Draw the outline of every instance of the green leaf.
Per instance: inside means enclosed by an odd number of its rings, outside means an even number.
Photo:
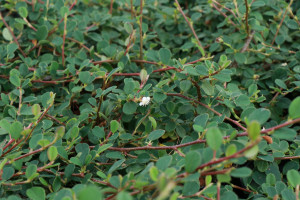
[[[48,29],[46,25],[41,25],[43,26],[38,27],[36,34],[36,39],[40,41],[41,40],[45,40],[47,38],[48,34]]]
[[[162,171],[168,168],[170,165],[172,161],[172,156],[168,155],[169,156],[164,156],[159,158],[156,163],[157,168]]]
[[[200,185],[199,181],[188,181],[184,183],[184,186],[182,191],[183,195],[188,196],[188,195],[192,195],[199,191],[200,187]]]
[[[21,17],[23,18],[27,18],[28,14],[27,8],[25,7],[19,7],[18,11]]]
[[[180,82],[180,89],[185,92],[186,92],[191,88],[192,84],[193,83],[189,80],[184,80]]]
[[[255,146],[248,150],[244,153],[245,157],[249,158],[253,158],[251,159],[255,158],[259,151],[258,145],[255,145]]]
[[[237,106],[244,107],[249,105],[250,104],[250,100],[248,96],[246,95],[240,95],[236,100],[235,102]]]
[[[282,45],[284,43],[285,39],[286,38],[282,35],[278,35],[275,40],[276,44],[278,45]]]
[[[13,39],[13,37],[7,28],[4,28],[2,32],[2,34],[4,38],[5,39],[9,41],[12,41]]]
[[[41,108],[39,104],[34,104],[31,109],[33,114],[35,117],[39,116],[40,112],[41,112]]]
[[[101,146],[100,147],[97,151],[97,154],[99,154],[103,152],[112,146],[114,145],[112,144],[105,144]]]
[[[56,133],[59,138],[62,138],[64,136],[65,132],[65,127],[63,126],[61,126],[56,129]]]
[[[165,48],[161,48],[158,53],[159,53],[159,58],[162,63],[168,65],[171,59],[171,54],[170,50]]]
[[[275,185],[276,181],[276,178],[274,174],[273,173],[269,173],[268,175],[267,173],[266,182],[266,183],[272,185],[272,186]]]
[[[286,22],[287,26],[291,29],[298,29],[299,27],[298,23],[296,21],[291,19],[287,19]]]
[[[135,102],[129,101],[131,102],[126,102],[123,107],[123,111],[124,113],[129,115],[135,113],[137,108],[137,104]]]
[[[234,56],[234,57],[238,64],[244,64],[245,63],[247,58],[246,57],[244,53],[236,53]]]
[[[265,2],[262,0],[258,0],[254,2],[251,4],[251,7],[258,8],[264,6],[265,6]]]
[[[84,72],[80,72],[79,75],[79,79],[82,83],[87,84],[89,84],[89,79],[91,75],[90,72],[86,71],[82,71]]]
[[[297,97],[297,98],[293,100],[289,107],[289,117],[293,119],[298,118],[300,117],[300,97]]]
[[[148,77],[147,71],[144,69],[143,68],[140,72],[140,75],[141,83],[145,83],[147,81]]]
[[[4,167],[2,173],[2,180],[8,180],[12,177],[15,172],[14,168],[10,167]]]
[[[226,156],[230,156],[234,154],[235,152],[236,154],[237,148],[235,144],[231,144],[227,146],[229,147],[226,148],[225,154]]]
[[[75,139],[79,134],[79,128],[76,126],[75,126],[71,128],[70,131],[70,137],[71,139]]]
[[[128,34],[131,34],[133,30],[133,25],[132,27],[131,23],[126,22],[125,24],[124,22],[124,28]]]
[[[294,169],[290,170],[287,173],[287,177],[288,181],[294,188],[298,185],[300,185],[300,175],[299,171],[298,171]]]
[[[281,191],[281,195],[283,200],[296,200],[296,197],[294,191],[290,188],[285,188],[285,189]]]
[[[243,178],[248,177],[252,174],[252,170],[247,167],[240,167],[242,168],[238,168],[231,171],[231,176],[239,178]]]
[[[45,190],[41,187],[33,187],[31,188],[26,190],[26,193],[28,197],[32,200],[45,200]]]
[[[232,191],[226,191],[222,193],[221,194],[220,199],[225,200],[238,200],[239,199],[237,195]]]
[[[23,127],[22,123],[21,123],[17,121],[15,122],[12,124],[11,124],[9,132],[12,138],[16,140],[21,136],[21,132],[23,131]]]
[[[173,113],[175,109],[175,103],[170,101],[169,101],[166,106],[167,110],[171,113]]]
[[[214,95],[214,88],[215,88],[210,82],[205,80],[204,82],[203,80],[201,87],[207,95],[212,96],[210,95]]]
[[[164,101],[167,97],[167,95],[163,93],[159,92],[155,92],[153,96],[154,100],[159,103]]]
[[[255,110],[248,116],[248,120],[251,121],[255,120],[259,122],[260,125],[261,123],[261,125],[265,123],[270,117],[271,116],[271,112],[268,109],[260,108]]]
[[[110,123],[110,129],[112,133],[114,133],[118,130],[119,126],[119,125],[118,121],[114,120],[113,119]]]
[[[34,176],[37,171],[37,165],[31,164],[26,168],[26,173],[25,174],[27,179],[30,179]]]
[[[135,81],[134,83],[133,79],[125,79],[124,82],[125,82],[124,91],[126,94],[130,94],[133,93],[133,92],[135,88]]]
[[[68,16],[69,10],[67,7],[63,6],[60,8],[60,13],[61,17],[64,17],[66,13]]]
[[[125,161],[125,159],[122,159],[118,161],[113,164],[108,171],[108,174],[110,174],[122,165]]]
[[[149,115],[149,119],[151,122],[153,129],[156,129],[157,125],[157,123],[155,119],[156,118],[154,118],[150,116]]]
[[[13,75],[9,77],[10,82],[11,82],[14,86],[19,87],[21,86],[21,81],[19,77],[20,76],[18,76],[14,74]]]
[[[280,129],[279,129],[274,132],[272,136],[279,139],[289,140],[290,141],[294,140],[297,134],[297,131],[293,129],[285,127],[284,127]]]
[[[249,136],[252,141],[254,141],[259,137],[261,128],[259,123],[256,121],[251,121],[248,127],[247,126],[247,131]]]
[[[285,82],[280,79],[276,79],[275,82],[280,88],[287,89],[287,86],[286,86]]]
[[[15,43],[11,43],[7,45],[7,54],[10,55],[11,55],[18,49],[18,45]]]
[[[225,183],[225,182],[230,183],[231,177],[229,174],[218,174],[217,177],[218,182]]]
[[[157,181],[158,179],[159,172],[157,168],[158,167],[152,166],[149,171],[151,179],[154,181]]]
[[[52,146],[48,148],[47,154],[49,161],[54,161],[58,155],[58,152],[56,147],[54,146]]]
[[[211,127],[213,128],[209,128],[206,134],[207,143],[209,147],[216,151],[217,150],[220,148],[223,142],[223,137],[221,131],[216,127]]]
[[[103,198],[102,192],[100,191],[100,187],[97,187],[93,185],[89,185],[85,187],[78,192],[78,200],[86,200],[90,199],[97,200],[102,200]]]
[[[9,133],[11,124],[5,119],[2,119],[0,122],[0,127],[4,129],[6,132],[7,133]]]
[[[133,199],[132,195],[128,192],[124,191],[120,191],[122,192],[119,192],[117,196],[117,200],[133,200]]]
[[[152,141],[157,139],[161,137],[163,134],[164,136],[165,130],[158,129],[158,130],[153,131],[148,135],[147,139]]]
[[[195,151],[190,151],[186,154],[185,159],[185,168],[186,172],[191,173],[195,171],[197,167],[199,167],[201,163],[202,157],[201,159],[201,154],[199,152]]]

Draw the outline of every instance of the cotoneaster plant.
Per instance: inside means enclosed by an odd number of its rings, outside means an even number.
[[[138,199],[230,199],[279,199],[290,200],[299,199],[300,174],[299,167],[300,150],[299,145],[300,99],[299,95],[300,77],[300,46],[299,33],[300,5],[298,1],[236,0],[232,1],[136,0],[56,0],[18,1],[9,0],[1,3],[0,12],[0,199],[60,200],[65,199],[115,199],[119,200]]]

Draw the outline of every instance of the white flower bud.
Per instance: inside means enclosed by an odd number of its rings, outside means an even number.
[[[143,97],[140,103],[138,104],[141,106],[145,106],[149,104],[151,99],[149,98],[151,97]]]

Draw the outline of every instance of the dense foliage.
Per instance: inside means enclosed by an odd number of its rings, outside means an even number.
[[[300,1],[237,0],[66,0],[9,0],[0,2],[0,92],[0,198],[13,200],[28,198],[35,200],[52,199],[58,200],[77,199],[173,199],[274,199],[295,200],[300,198],[299,188],[300,182],[299,166],[300,148],[299,124],[300,120]]]

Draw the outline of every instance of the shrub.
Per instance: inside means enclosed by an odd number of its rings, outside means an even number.
[[[34,200],[51,199],[183,199],[298,199],[300,182],[299,166],[300,150],[299,145],[300,99],[299,95],[300,77],[300,46],[299,33],[300,3],[296,2],[258,0],[210,1],[129,0],[109,1],[92,0],[72,1],[39,1],[7,1],[1,3],[0,70],[1,83],[0,116],[0,161],[1,179],[0,196],[9,199],[29,198]]]

